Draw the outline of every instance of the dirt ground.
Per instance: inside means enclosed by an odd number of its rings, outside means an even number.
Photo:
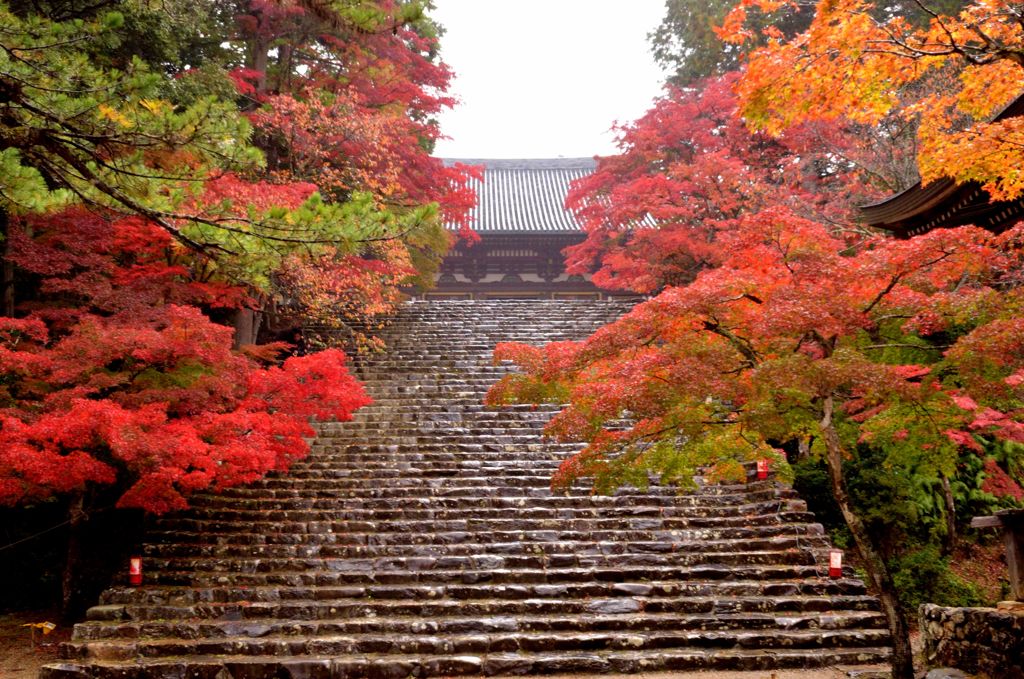
[[[33,645],[31,629],[21,625],[57,620],[56,614],[50,610],[9,614],[0,614],[0,676],[4,679],[36,679],[39,666],[57,660],[57,645],[70,637],[70,628],[59,627],[48,635],[44,636],[36,630],[35,645]]]

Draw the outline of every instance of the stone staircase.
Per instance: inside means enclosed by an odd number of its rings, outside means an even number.
[[[559,461],[578,447],[545,441],[540,432],[553,407],[483,407],[483,393],[508,367],[490,365],[496,341],[542,342],[581,337],[625,311],[622,301],[417,301],[406,306],[386,333],[390,351],[358,361],[357,369],[375,400],[349,423],[322,423],[311,455],[288,472],[247,487],[194,497],[192,510],[159,520],[144,550],[145,586],[110,588],[61,651],[64,660],[41,671],[44,679],[338,679],[345,677],[400,679],[410,676],[676,670],[810,668],[883,662],[889,655],[884,619],[858,579],[826,577],[824,531],[793,492],[770,480],[704,487],[691,495],[656,486],[645,492],[625,489],[612,496],[591,496],[586,488],[552,495],[548,480]]]

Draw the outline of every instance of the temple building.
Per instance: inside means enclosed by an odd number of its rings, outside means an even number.
[[[447,255],[438,274],[436,287],[425,294],[427,298],[471,299],[545,298],[550,299],[586,298],[599,299],[613,295],[593,285],[588,276],[569,275],[565,273],[565,259],[561,250],[584,240],[585,235],[576,217],[563,206],[571,182],[593,172],[597,164],[591,157],[519,160],[453,159],[444,162],[483,166],[483,182],[473,180],[472,185],[478,196],[478,203],[472,214],[471,228],[481,237],[476,243],[459,242]]]
[[[1012,226],[1024,217],[1024,198],[1008,201],[993,201],[978,182],[958,183],[950,178],[943,178],[923,186],[921,182],[889,198],[860,208],[861,219],[864,223],[890,232],[898,238],[909,238],[937,228],[945,228],[971,224],[998,233]],[[1024,95],[1014,100],[995,117],[994,121],[1024,115]]]

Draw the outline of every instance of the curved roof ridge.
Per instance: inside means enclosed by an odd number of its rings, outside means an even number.
[[[571,211],[565,209],[564,202],[572,181],[591,174],[596,168],[596,159],[590,158],[511,159],[441,159],[448,166],[456,163],[484,166],[483,182],[471,178],[468,185],[477,192],[478,203],[471,213],[471,228],[478,233],[582,232],[581,225]]]
[[[444,164],[450,166],[456,163],[482,166],[487,170],[559,170],[580,169],[593,171],[596,167],[597,162],[595,157],[576,157],[572,158],[558,157],[556,158],[509,159],[461,158],[441,158]]]
[[[984,191],[979,192],[980,184],[976,182],[959,183],[950,177],[943,177],[926,184],[920,181],[897,193],[858,207],[862,221],[868,225],[883,229],[905,238],[940,227],[971,223],[998,231],[1013,223],[1024,208],[1024,199],[1009,201],[992,201]],[[1021,94],[1004,106],[991,120],[998,121],[1024,115],[1024,94]]]

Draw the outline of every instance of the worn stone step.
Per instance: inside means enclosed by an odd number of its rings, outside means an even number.
[[[815,517],[810,512],[784,512],[749,516],[703,517],[663,514],[660,507],[626,507],[567,508],[549,512],[545,518],[529,517],[523,519],[487,518],[420,520],[389,516],[383,510],[394,510],[400,514],[407,510],[390,508],[354,509],[332,513],[334,520],[291,519],[278,512],[272,517],[258,518],[251,515],[229,518],[215,511],[205,518],[193,513],[188,515],[161,519],[157,524],[162,530],[208,531],[213,533],[256,530],[272,533],[338,533],[376,531],[383,532],[399,532],[517,530],[553,530],[562,529],[582,532],[595,530],[642,529],[675,530],[770,526],[812,523]],[[437,506],[434,511],[459,511]],[[498,509],[507,515],[509,510]]]
[[[758,612],[763,613],[819,613],[836,610],[878,611],[878,601],[872,597],[860,595],[796,596],[668,596],[660,597],[622,596],[588,599],[549,597],[530,599],[475,599],[455,600],[385,599],[379,600],[333,599],[231,603],[206,602],[193,605],[133,605],[130,614],[133,620],[164,620],[171,619],[192,620],[224,618],[256,619],[271,618],[294,620],[309,620],[376,616],[380,617],[419,616],[427,619],[455,615],[463,616],[574,615],[654,613],[693,614]]]
[[[357,420],[348,421],[344,428],[337,430],[338,434],[347,434],[353,437],[366,433],[372,434],[383,433],[390,429],[400,432],[426,432],[430,434],[439,431],[447,435],[454,434],[500,434],[515,435],[520,433],[533,436],[547,423],[545,418],[506,420],[502,418],[487,419],[481,418],[466,418],[454,413],[437,413],[424,416],[410,417],[406,419],[396,418],[388,422]]]
[[[599,549],[584,553],[536,550],[533,554],[500,554],[404,556],[331,558],[271,558],[207,558],[201,557],[175,558],[153,557],[148,560],[151,569],[180,570],[184,565],[197,572],[254,573],[322,570],[378,572],[388,570],[477,569],[483,568],[508,569],[558,567],[577,567],[652,566],[664,561],[666,552],[621,552],[615,543],[610,543],[609,554]],[[715,564],[728,565],[756,565],[779,564],[812,565],[816,562],[815,554],[808,550],[787,549],[781,550],[671,553],[673,563],[690,566]]]
[[[470,473],[466,472],[457,476],[434,478],[399,477],[387,485],[390,492],[397,495],[405,494],[415,497],[428,493],[475,493],[478,497],[484,490],[489,495],[511,497],[524,491],[542,490],[551,497],[567,498],[620,497],[670,498],[675,507],[715,507],[752,504],[782,500],[801,502],[795,493],[786,489],[766,489],[733,495],[696,493],[681,495],[676,488],[657,486],[642,491],[627,486],[608,496],[595,496],[589,488],[575,486],[569,489],[552,491],[549,477],[533,476],[504,477],[500,481]],[[354,491],[366,490],[367,484],[363,478],[336,478],[328,487],[302,484],[303,490],[314,490],[313,496],[304,499],[331,501],[340,498],[351,497]],[[227,502],[242,502],[248,497],[255,497],[268,502],[274,501],[261,491],[268,484],[261,484],[242,489],[235,489],[219,494],[201,493],[192,498],[198,503]]]
[[[328,509],[305,509],[301,508],[272,510],[218,507],[214,508],[197,507],[189,511],[189,515],[197,519],[216,518],[222,521],[328,521],[336,517],[339,510],[350,509],[394,509],[396,502],[404,502],[412,506],[474,510],[480,508],[498,508],[513,511],[522,506],[547,508],[554,512],[565,509],[600,507],[662,507],[674,509],[676,513],[666,513],[666,527],[686,527],[680,524],[693,518],[716,519],[743,517],[793,515],[806,516],[806,505],[802,500],[785,499],[729,505],[699,504],[700,497],[687,502],[670,495],[655,496],[624,492],[611,496],[533,494],[508,497],[494,496],[474,495],[411,497],[403,493],[390,493],[384,489],[369,489],[352,497],[340,498]],[[679,512],[684,508],[689,510],[687,517]],[[671,525],[674,519],[678,525]]]
[[[887,648],[866,647],[850,649],[781,649],[768,652],[758,649],[729,650],[717,649],[678,649],[651,654],[636,651],[539,653],[499,653],[483,655],[443,656],[385,655],[335,657],[331,656],[191,656],[186,659],[175,658],[117,662],[109,661],[86,664],[67,662],[45,667],[40,674],[40,679],[145,679],[186,675],[191,679],[215,679],[234,678],[270,679],[279,677],[392,679],[409,676],[419,677],[477,675],[584,673],[588,674],[696,670],[753,670],[826,667],[841,664],[872,664],[886,661],[891,656]]]
[[[525,461],[519,466],[468,460],[455,463],[427,464],[420,462],[390,462],[385,466],[371,467],[363,466],[340,469],[321,461],[311,463],[298,470],[291,471],[286,475],[274,475],[246,486],[225,489],[215,496],[204,493],[196,497],[270,497],[275,494],[297,493],[302,496],[316,497],[325,491],[331,492],[358,484],[367,484],[368,480],[398,479],[407,480],[410,486],[427,486],[438,483],[441,478],[455,480],[466,478],[475,485],[480,478],[485,482],[498,471],[513,484],[523,483],[518,479],[523,477],[538,478],[550,485],[550,473],[539,475],[535,464]],[[705,497],[729,496],[735,500],[751,499],[786,498],[799,499],[794,490],[771,484],[757,482],[741,486],[705,485],[690,494]],[[590,485],[584,479],[577,487],[590,493]],[[683,496],[676,492],[681,502]]]
[[[327,509],[344,508],[351,499],[363,497],[399,497],[407,495],[421,500],[431,498],[479,497],[483,491],[506,500],[522,497],[571,497],[592,498],[592,493],[587,489],[575,487],[568,490],[551,491],[549,479],[538,477],[504,478],[500,484],[484,477],[461,476],[424,479],[396,478],[384,488],[367,489],[364,479],[335,479],[329,488],[305,489],[302,494],[278,495],[259,486],[218,495],[198,494],[191,499],[193,507],[251,510]],[[671,498],[673,507],[687,507],[695,510],[749,505],[758,502],[772,502],[778,499],[799,503],[794,493],[785,491],[752,493],[747,497],[696,494],[680,497],[675,489],[665,488],[652,489],[641,493],[628,490],[617,492],[613,497]]]
[[[819,548],[826,549],[831,545],[825,536],[793,536],[789,535],[741,540],[696,541],[690,540],[636,540],[614,539],[600,541],[560,539],[556,536],[534,535],[535,539],[489,540],[490,535],[473,535],[461,542],[406,539],[392,542],[373,541],[368,544],[296,544],[232,545],[173,543],[148,545],[143,551],[146,556],[162,558],[244,559],[373,558],[397,556],[434,557],[495,555],[510,556],[575,553],[580,555],[671,554],[677,557],[691,554],[795,551]]]
[[[599,598],[641,595],[645,597],[712,596],[752,597],[797,596],[849,596],[866,594],[864,584],[854,579],[806,578],[784,582],[749,580],[662,581],[622,582],[593,581],[577,583],[508,585],[504,584],[460,584],[437,585],[429,584],[377,585],[326,587],[251,587],[243,589],[224,587],[154,587],[113,589],[102,598],[105,605],[130,604],[144,606],[180,604],[275,602],[356,599],[360,600],[407,599],[438,600],[447,598],[460,600],[481,599]]]
[[[247,636],[191,640],[182,639],[125,641],[118,644],[66,644],[62,649],[63,658],[70,659],[126,660],[136,657],[153,658],[194,655],[268,656],[283,655],[297,656],[312,655],[348,656],[366,654],[470,654],[567,652],[577,651],[658,650],[703,648],[725,650],[758,649],[763,651],[801,649],[833,649],[885,645],[887,632],[880,630],[848,630],[801,632],[770,630],[730,630],[726,631],[666,631],[622,634],[595,632],[572,633],[518,632],[511,634],[467,635],[335,635],[304,638],[271,635],[255,638]]]
[[[180,570],[146,570],[146,581],[153,584],[198,587],[216,587],[229,586],[246,588],[270,586],[309,587],[332,587],[363,584],[450,583],[546,583],[553,584],[596,581],[607,582],[628,582],[647,579],[688,581],[693,580],[736,580],[759,579],[784,580],[826,577],[828,570],[826,563],[811,564],[727,565],[722,564],[635,566],[555,566],[513,569],[501,568],[437,568],[429,570],[345,571],[318,570],[242,573],[198,572],[190,569]],[[855,577],[852,569],[844,566],[844,577]]]
[[[324,438],[303,461],[297,463],[294,473],[301,473],[307,465],[326,464],[341,470],[367,465],[382,467],[405,462],[432,462],[442,466],[446,463],[463,464],[536,464],[540,462],[560,462],[568,455],[582,449],[578,444],[555,444],[539,442],[517,444],[513,446],[493,442],[453,443],[380,440],[369,442],[353,443],[349,442],[331,443]]]
[[[269,477],[248,486],[224,489],[222,495],[226,497],[256,496],[267,490],[284,493],[297,492],[315,496],[320,489],[331,490],[348,487],[356,483],[366,484],[370,480],[415,479],[418,484],[426,485],[435,479],[471,477],[499,472],[509,479],[535,476],[538,472],[535,465],[524,463],[516,468],[502,464],[479,464],[468,466],[461,463],[447,465],[437,468],[412,462],[393,461],[388,464],[371,468],[360,466],[343,469],[333,468],[327,463],[318,461],[309,464],[292,474]],[[550,473],[544,478],[550,484]]]
[[[357,618],[318,620],[247,619],[186,621],[123,621],[119,619],[81,623],[75,627],[75,638],[80,641],[116,639],[166,638],[173,639],[280,636],[311,636],[358,634],[488,634],[522,632],[582,632],[586,631],[625,632],[675,630],[723,631],[730,630],[877,630],[886,628],[884,615],[874,611],[844,611],[835,613],[810,613],[777,615],[762,613],[676,615],[669,613],[654,614],[644,612],[627,615],[549,615],[482,617],[449,616],[430,621],[416,616],[382,618],[377,616]],[[107,606],[110,610],[124,607]]]
[[[766,526],[687,530],[605,530],[581,532],[560,529],[469,532],[465,531],[399,533],[395,532],[346,533],[300,533],[229,532],[221,533],[178,531],[151,531],[150,535],[158,544],[179,545],[195,544],[225,546],[290,545],[453,544],[475,541],[477,545],[483,542],[552,542],[665,541],[674,542],[689,541],[754,540],[776,537],[822,537],[825,529],[819,524],[784,524]]]

